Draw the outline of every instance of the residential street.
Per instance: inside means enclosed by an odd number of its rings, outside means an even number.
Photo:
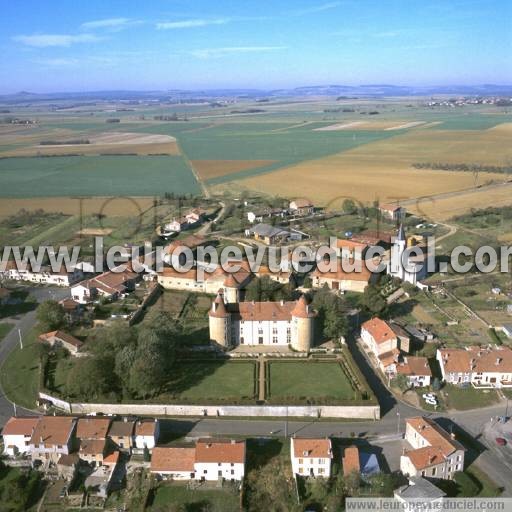
[[[22,338],[31,330],[36,321],[35,310],[25,314],[3,319],[13,324],[12,330],[8,333],[0,344],[0,369],[10,352],[19,344],[19,330],[21,333]],[[60,300],[68,296],[70,292],[68,288],[46,287],[34,287],[28,289],[29,293],[39,302],[51,299],[56,300]],[[14,412],[14,406],[5,396],[0,385],[0,427],[4,425],[8,418],[12,416]],[[17,406],[17,415],[33,415],[33,413]]]

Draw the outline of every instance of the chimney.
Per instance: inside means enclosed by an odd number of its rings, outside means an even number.
[[[236,440],[235,439],[231,439],[231,443],[232,445],[236,444]]]
[[[285,301],[284,301],[282,298],[280,302],[281,306],[284,306]]]

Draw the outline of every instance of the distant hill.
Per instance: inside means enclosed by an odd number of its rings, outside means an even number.
[[[162,91],[136,91],[122,90],[102,91],[39,93],[23,91],[14,94],[0,95],[0,103],[9,103],[38,102],[62,100],[127,101],[155,100],[164,101],[206,101],[217,98],[247,98],[252,99],[278,97],[302,97],[323,96],[372,97],[421,96],[446,95],[479,96],[512,96],[512,85],[483,84],[479,85],[419,86],[401,86],[386,84],[365,84],[357,86],[343,85],[321,85],[269,90],[259,89],[239,89],[185,90],[174,89]]]

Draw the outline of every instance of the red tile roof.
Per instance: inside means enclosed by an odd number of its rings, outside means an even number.
[[[111,421],[109,418],[80,418],[77,423],[77,431],[76,436],[80,439],[105,439],[107,435]]]
[[[505,373],[512,372],[512,350],[508,347],[501,347],[495,348],[489,347],[485,348],[474,346],[463,349],[439,349],[445,371],[449,373],[494,372]]]
[[[357,446],[352,446],[345,448],[342,459],[343,471],[344,475],[346,476],[353,472],[360,472],[359,450]]]
[[[196,449],[192,447],[191,448],[175,447],[155,447],[153,450],[151,460],[151,472],[194,472],[194,465],[196,457]]]
[[[422,357],[406,356],[403,362],[397,365],[397,373],[406,375],[407,376],[432,376],[432,374],[428,361],[427,357]]]
[[[245,440],[215,439],[199,439],[196,444],[195,461],[201,463],[245,463],[246,444]]]
[[[7,422],[4,427],[2,431],[2,435],[9,435],[16,436],[14,435],[32,436],[33,431],[39,421],[39,417],[11,417]]]
[[[360,269],[356,267],[353,271],[347,272],[343,269],[341,261],[339,262],[336,271],[327,271],[323,272],[317,268],[312,274],[313,277],[321,278],[339,281],[348,281],[369,282],[372,274],[366,267],[366,265],[362,264],[361,265],[360,271],[355,271]]]
[[[391,327],[384,321],[377,317],[375,317],[363,323],[361,327],[362,330],[366,330],[372,337],[377,345],[381,344],[385,342],[396,338],[396,335]]]
[[[429,418],[423,417],[416,417],[412,418],[408,418],[405,422],[409,425],[432,446],[437,446],[446,457],[455,451],[464,449],[460,443],[454,439],[443,429],[439,425]]]
[[[42,443],[43,443],[45,447],[50,447],[58,445],[66,445],[74,429],[76,418],[72,417],[56,416],[43,416],[37,424],[31,438],[31,443],[37,446]]]
[[[293,454],[294,458],[333,458],[331,441],[327,438],[292,438],[293,450]]]
[[[63,342],[70,345],[74,347],[78,350],[82,347],[84,343],[80,340],[69,334],[65,332],[60,330],[55,330],[57,331],[53,331],[41,334],[39,337],[40,341],[47,342],[54,338],[55,340]]]
[[[154,436],[155,434],[157,423],[155,420],[149,420],[147,421],[138,421],[135,426],[135,436]]]

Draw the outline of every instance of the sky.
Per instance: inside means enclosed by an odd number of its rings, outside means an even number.
[[[0,0],[0,93],[123,90],[213,89],[218,88],[281,88],[326,84],[358,85],[362,84],[437,85],[512,84],[512,2],[508,0],[207,0],[86,0]]]

